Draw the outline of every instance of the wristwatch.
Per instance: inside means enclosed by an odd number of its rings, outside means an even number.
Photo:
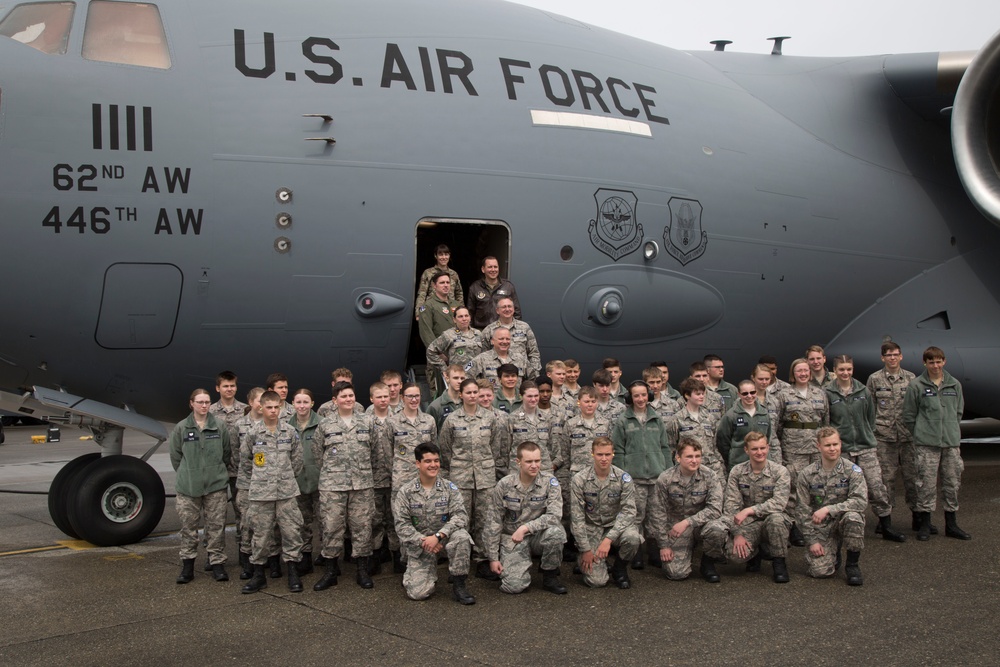
[[[434,536],[439,542],[444,540],[446,536],[442,533],[437,531],[434,535]]]

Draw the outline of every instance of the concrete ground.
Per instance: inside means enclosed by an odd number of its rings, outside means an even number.
[[[652,569],[633,573],[633,589],[589,590],[563,565],[569,595],[557,596],[541,591],[539,574],[529,592],[518,597],[501,594],[495,583],[469,579],[478,604],[466,608],[452,601],[442,565],[437,595],[422,604],[405,599],[398,574],[379,574],[374,590],[362,590],[353,581],[353,566],[348,564],[338,586],[320,594],[310,590],[319,574],[305,576],[306,593],[289,594],[284,580],[270,580],[266,592],[241,596],[236,565],[230,565],[231,582],[217,583],[197,565],[195,582],[176,586],[178,523],[172,498],[155,533],[139,544],[101,549],[67,540],[49,520],[45,496],[10,492],[45,491],[58,468],[69,459],[97,448],[66,428],[60,444],[30,444],[30,435],[44,432],[44,427],[13,427],[0,451],[0,613],[6,622],[0,636],[0,665],[220,664],[349,665],[485,664],[490,665],[690,665],[996,665],[1000,654],[997,614],[1000,610],[1000,560],[991,522],[1000,507],[1000,449],[993,445],[966,445],[960,523],[975,538],[969,543],[937,536],[924,544],[914,541],[906,508],[895,510],[896,527],[905,527],[910,539],[902,545],[875,538],[871,523],[861,564],[866,584],[858,589],[845,586],[842,570],[832,581],[806,578],[803,549],[793,549],[789,559],[792,582],[775,586],[766,561],[761,574],[746,574],[741,566],[721,566],[722,584],[709,585],[697,577],[673,583]],[[164,452],[150,459],[172,494],[174,477]],[[141,454],[151,443],[135,435],[126,438],[126,453]],[[232,528],[226,536],[231,564],[236,562]],[[940,509],[934,522],[944,528]]]

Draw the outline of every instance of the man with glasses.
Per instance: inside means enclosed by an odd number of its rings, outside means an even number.
[[[506,329],[510,334],[511,341],[509,352],[514,364],[518,366],[526,379],[535,379],[541,373],[541,359],[537,341],[532,329],[526,322],[515,318],[515,305],[513,299],[506,297],[501,297],[497,302],[496,310],[498,318],[483,329],[483,341],[492,341],[494,332],[501,328]]]
[[[706,382],[706,388],[717,395],[722,401],[724,405],[723,412],[724,413],[731,409],[737,401],[737,388],[724,380],[724,364],[722,359],[718,355],[710,354],[704,357],[703,361],[708,372],[708,379]]]

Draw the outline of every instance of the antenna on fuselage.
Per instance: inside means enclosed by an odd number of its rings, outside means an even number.
[[[724,51],[726,46],[733,42],[730,40],[714,40],[709,43],[715,46],[714,51],[720,52]]]
[[[776,37],[766,38],[770,41],[774,41],[774,44],[770,55],[782,55],[782,44],[784,40],[792,38],[789,36],[780,36]]]

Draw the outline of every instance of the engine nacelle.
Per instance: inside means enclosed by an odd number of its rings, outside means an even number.
[[[995,224],[1000,226],[1000,32],[997,32],[977,53],[963,76],[955,97],[952,115],[951,133],[954,157],[962,183],[970,198],[980,211]]]

